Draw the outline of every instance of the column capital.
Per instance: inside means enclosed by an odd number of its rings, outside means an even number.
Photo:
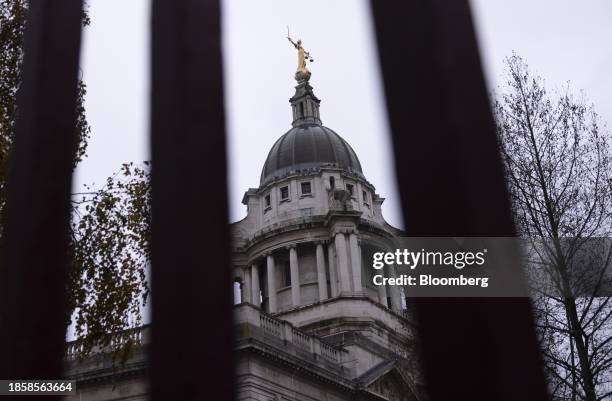
[[[343,234],[345,233],[345,229],[343,228],[336,228],[332,231],[331,236],[335,238],[337,234]]]
[[[295,243],[291,244],[289,244],[285,246],[285,249],[288,250],[295,249],[297,248],[297,244]]]
[[[352,227],[336,227],[332,232],[332,237],[338,234],[344,234],[348,235],[355,234],[355,235],[359,234],[359,232],[356,228]]]

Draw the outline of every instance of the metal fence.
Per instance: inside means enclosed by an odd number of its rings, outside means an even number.
[[[154,0],[152,19],[152,65],[151,134],[153,163],[153,325],[150,379],[153,400],[233,400],[232,328],[223,96],[219,0]],[[512,236],[514,231],[468,0],[414,0],[403,2],[371,0],[394,148],[397,175],[408,235],[429,236]],[[82,7],[81,0],[31,0],[15,147],[12,158],[0,282],[0,378],[60,378],[65,344],[65,297],[71,169]],[[546,400],[545,383],[528,299],[477,299],[417,300],[426,378],[432,401],[456,399],[485,400]],[[208,319],[196,318],[205,309]]]

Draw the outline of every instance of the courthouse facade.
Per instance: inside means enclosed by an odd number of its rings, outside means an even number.
[[[399,287],[373,286],[372,279],[374,272],[368,262],[374,252],[391,250],[400,231],[384,221],[381,208],[383,200],[365,176],[356,153],[342,137],[322,124],[319,112],[320,100],[316,97],[310,84],[310,72],[304,70],[296,72],[296,91],[290,102],[293,120],[291,129],[277,140],[271,149],[262,170],[259,186],[246,191],[243,201],[247,209],[246,218],[232,224],[232,267],[236,285],[240,287],[240,297],[235,306],[235,350],[237,399],[269,401],[292,400],[423,400],[417,359],[414,321],[407,310],[403,290]],[[147,395],[145,376],[148,331],[146,327],[133,333],[142,344],[120,373],[112,370],[111,356],[101,351],[79,362],[73,357],[74,350],[69,348],[68,375],[78,381],[79,400],[145,400]],[[396,275],[392,266],[383,271],[388,278]]]

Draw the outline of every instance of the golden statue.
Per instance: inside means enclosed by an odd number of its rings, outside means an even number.
[[[287,38],[293,45],[298,51],[298,65],[297,72],[306,75],[310,75],[310,73],[306,66],[306,61],[312,62],[314,61],[310,54],[303,48],[301,40],[297,39],[297,43],[292,40],[289,33],[289,27],[288,29],[288,34]]]

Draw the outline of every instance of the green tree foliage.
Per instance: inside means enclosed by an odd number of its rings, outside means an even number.
[[[118,173],[108,179],[101,189],[87,187],[83,192],[74,194],[72,206],[71,245],[72,265],[69,270],[67,291],[69,308],[66,318],[67,327],[72,324],[78,337],[78,348],[84,356],[95,346],[110,346],[125,361],[133,341],[115,341],[118,334],[141,324],[141,312],[149,293],[146,272],[150,257],[149,252],[150,193],[147,163],[140,167],[129,164],[123,165]],[[23,57],[22,45],[28,6],[27,0],[0,0],[0,228],[6,200],[9,162],[15,131],[15,123],[18,113],[16,101],[20,86]],[[86,118],[84,103],[86,85],[79,80],[75,130],[74,169],[85,156],[91,131]],[[83,26],[90,23],[88,15],[83,12]]]
[[[150,241],[151,197],[148,163],[141,167],[131,163],[123,165],[118,173],[108,178],[104,187],[96,190],[86,187],[86,191],[74,195],[74,216],[72,226],[73,267],[71,271],[69,294],[77,336],[80,340],[81,350],[85,355],[95,346],[111,347],[125,360],[133,344],[129,336],[121,341],[114,341],[113,334],[120,333],[127,328],[140,326],[142,322],[141,310],[146,304],[149,291],[146,270],[150,260]]]

